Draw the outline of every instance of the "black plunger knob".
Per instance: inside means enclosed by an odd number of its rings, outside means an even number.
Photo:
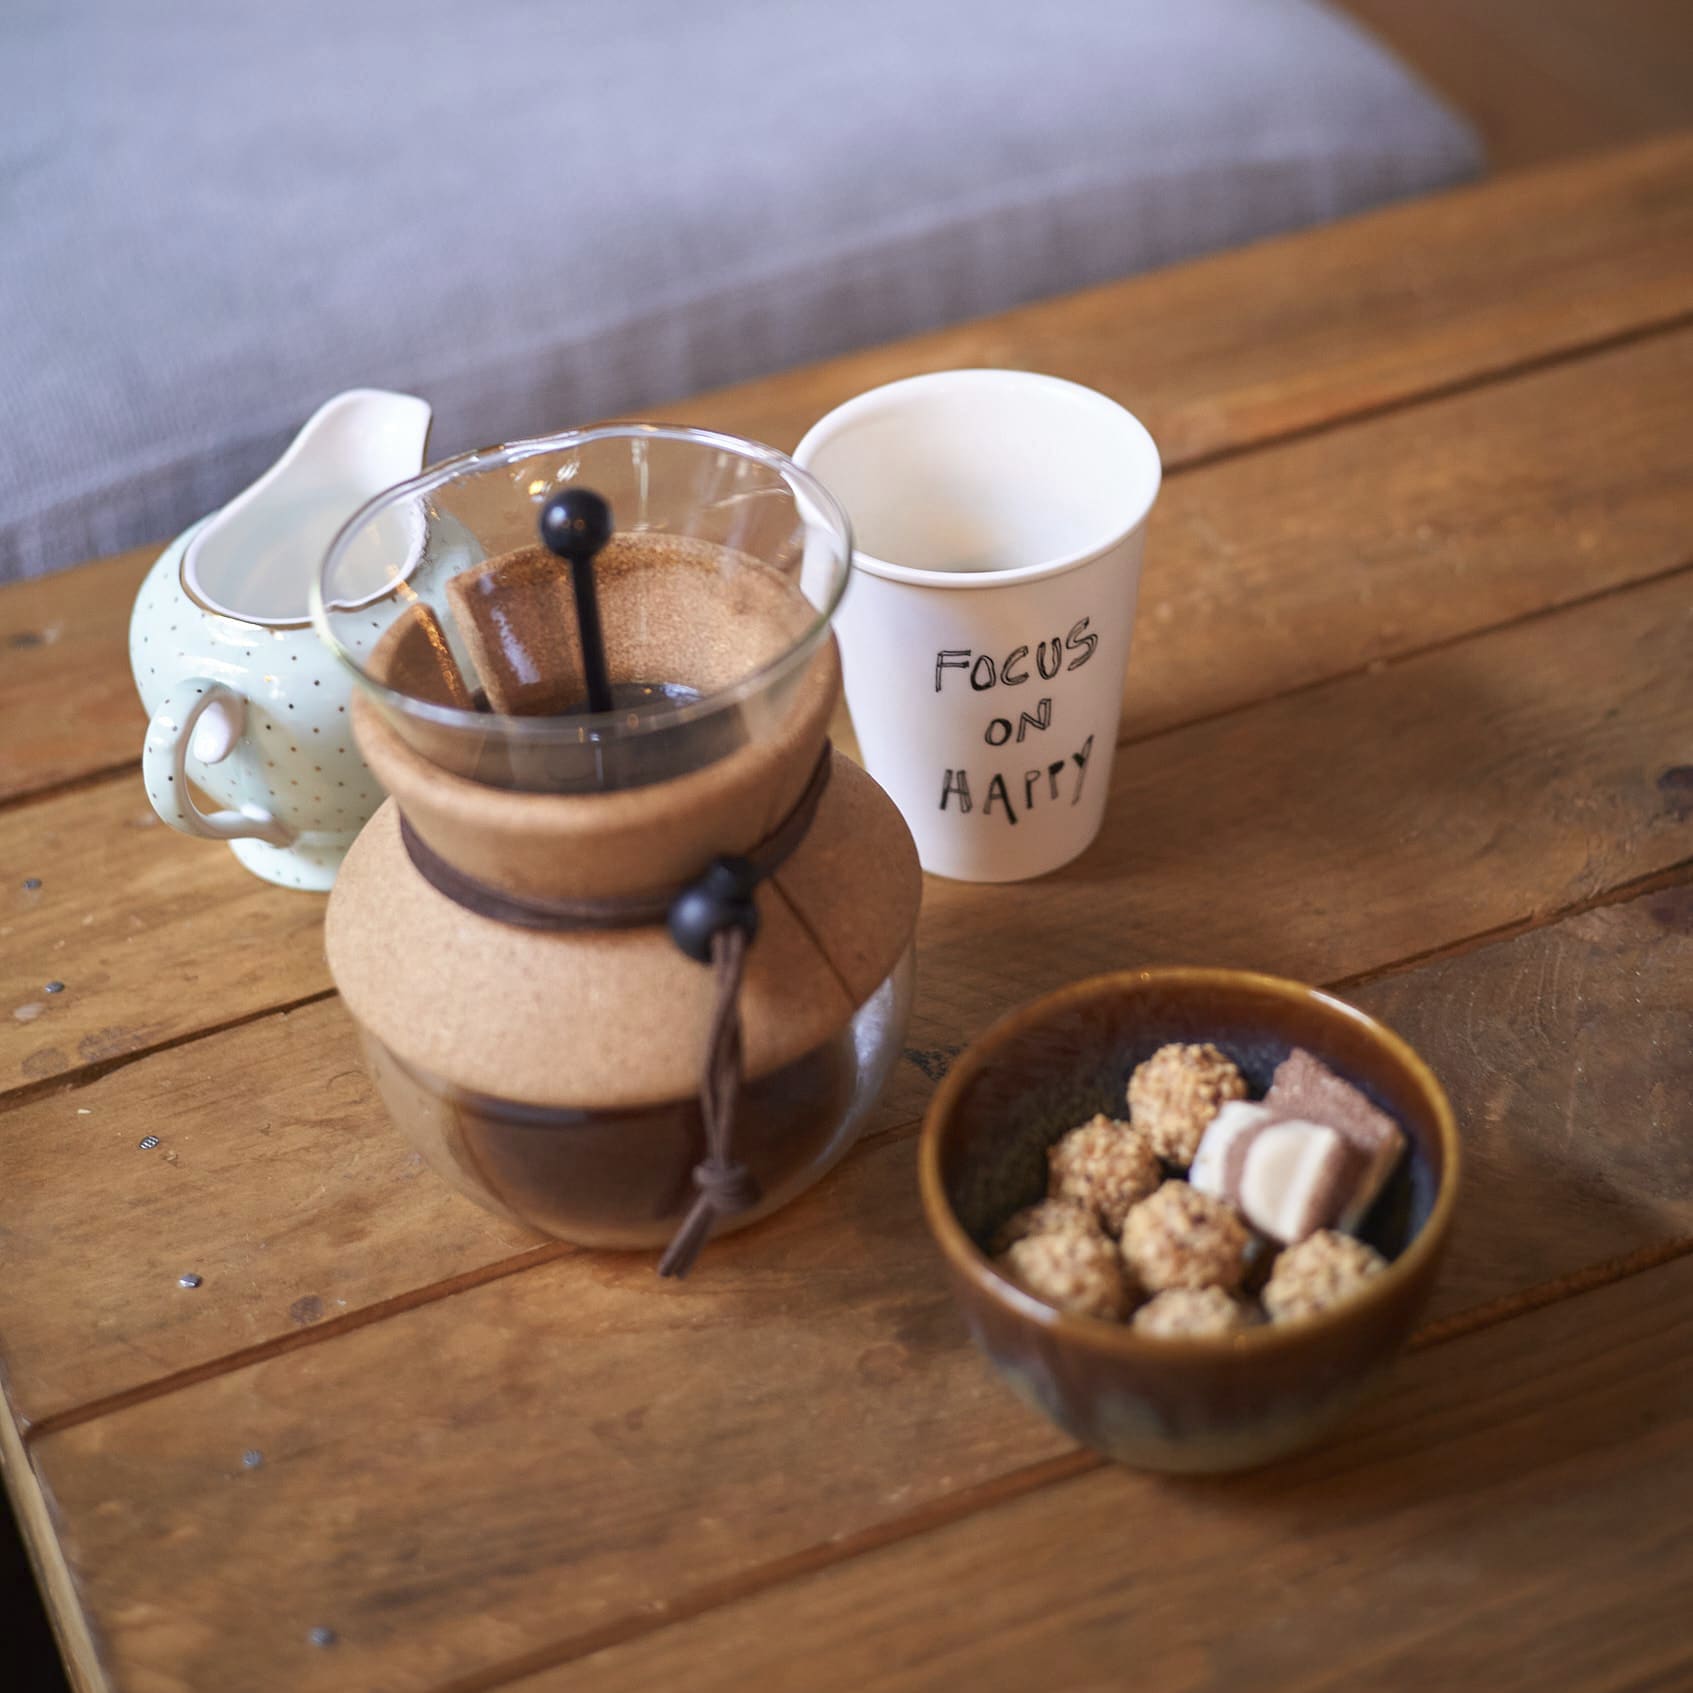
[[[743,929],[750,943],[758,929],[758,913],[753,897],[758,878],[753,866],[743,858],[727,857],[716,860],[698,881],[682,891],[671,904],[667,926],[676,945],[688,956],[703,964],[711,962],[713,937],[720,931],[732,927]]]
[[[572,561],[580,557],[590,559],[602,549],[613,533],[613,521],[610,506],[601,496],[586,488],[572,488],[554,495],[541,510],[540,531],[543,542],[556,555]]]

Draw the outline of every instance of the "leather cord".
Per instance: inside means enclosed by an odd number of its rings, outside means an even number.
[[[734,1158],[733,1130],[742,1076],[742,1049],[738,999],[750,939],[745,929],[733,926],[720,929],[712,939],[712,963],[715,974],[715,998],[700,1098],[707,1152],[692,1174],[697,1193],[689,1212],[658,1263],[660,1276],[685,1276],[703,1248],[718,1217],[736,1214],[754,1206],[763,1195],[749,1168]]]
[[[402,811],[401,836],[411,861],[428,883],[458,905],[478,915],[522,929],[557,932],[645,927],[664,924],[675,901],[694,885],[692,881],[661,890],[591,898],[550,898],[511,894],[472,877],[443,858],[418,835]],[[760,880],[767,878],[796,849],[809,828],[828,783],[832,760],[832,746],[827,742],[801,796],[781,823],[743,856]]]
[[[710,934],[710,965],[713,971],[713,1005],[698,1094],[706,1144],[705,1156],[691,1172],[697,1195],[658,1264],[660,1275],[682,1277],[692,1267],[719,1218],[748,1210],[763,1197],[751,1170],[734,1156],[734,1123],[744,1075],[739,998],[755,924],[727,920]],[[557,932],[637,928],[665,924],[677,902],[694,893],[722,860],[715,861],[696,880],[667,890],[590,899],[535,899],[498,890],[454,867],[425,843],[401,814],[401,836],[414,867],[438,892],[476,914],[522,929]],[[833,750],[827,743],[801,797],[780,824],[738,861],[756,883],[769,877],[796,849],[811,826],[829,779]]]

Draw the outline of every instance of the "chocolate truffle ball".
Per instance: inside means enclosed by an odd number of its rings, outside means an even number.
[[[1111,1320],[1122,1319],[1131,1302],[1117,1247],[1102,1235],[1070,1232],[1035,1234],[1016,1242],[995,1262],[1002,1273],[1033,1296],[1061,1310]]]
[[[1265,1306],[1274,1322],[1288,1322],[1316,1316],[1357,1295],[1367,1281],[1387,1268],[1385,1259],[1366,1243],[1332,1230],[1320,1230],[1278,1254],[1262,1296]]]
[[[1156,1155],[1144,1136],[1127,1123],[1098,1114],[1086,1124],[1067,1133],[1049,1149],[1049,1194],[1088,1207],[1109,1235],[1117,1236],[1130,1209],[1155,1190],[1163,1176]]]
[[[1034,1235],[1058,1233],[1078,1233],[1101,1237],[1101,1226],[1092,1210],[1074,1200],[1049,1198],[1015,1212],[995,1235],[991,1250],[996,1254],[1003,1253],[1016,1242]]]
[[[1246,1098],[1247,1086],[1237,1067],[1213,1044],[1167,1044],[1135,1069],[1127,1086],[1127,1100],[1135,1127],[1142,1131],[1159,1157],[1183,1169],[1191,1163],[1208,1124],[1224,1102]]]
[[[1253,1319],[1249,1309],[1220,1288],[1212,1286],[1197,1289],[1173,1288],[1159,1293],[1135,1313],[1132,1326],[1139,1332],[1158,1337],[1216,1338],[1234,1333],[1250,1325]]]
[[[1136,1281],[1151,1294],[1173,1288],[1192,1289],[1215,1287],[1232,1292],[1242,1283],[1250,1235],[1233,1207],[1225,1200],[1197,1191],[1184,1181],[1169,1181],[1130,1211],[1122,1233],[1122,1253]]]

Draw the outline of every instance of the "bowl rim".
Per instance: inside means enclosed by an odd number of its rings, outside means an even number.
[[[1108,972],[1084,978],[1015,1007],[978,1034],[947,1072],[925,1112],[919,1142],[919,1186],[926,1223],[953,1270],[1001,1307],[1050,1334],[1102,1353],[1149,1362],[1163,1357],[1217,1358],[1295,1348],[1351,1322],[1384,1302],[1443,1251],[1460,1187],[1461,1147],[1455,1119],[1444,1089],[1420,1055],[1398,1034],[1358,1007],[1320,988],[1261,972],[1217,967],[1159,966]],[[1288,1324],[1262,1323],[1223,1337],[1155,1336],[1138,1332],[1129,1324],[1056,1310],[1002,1276],[960,1223],[945,1192],[940,1163],[941,1126],[949,1120],[963,1090],[1005,1040],[1043,1021],[1057,1007],[1152,985],[1182,988],[1243,987],[1273,999],[1313,1004],[1362,1030],[1400,1065],[1433,1107],[1433,1122],[1444,1163],[1433,1207],[1411,1243],[1356,1296],[1317,1316]]]

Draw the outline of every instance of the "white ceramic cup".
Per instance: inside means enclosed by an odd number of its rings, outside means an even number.
[[[896,801],[914,836],[926,871],[971,881],[1015,881],[1052,871],[1085,851],[1103,822],[1135,609],[1145,526],[1160,484],[1160,458],[1150,434],[1128,411],[1093,390],[1049,376],[1012,371],[962,370],[915,377],[868,391],[826,415],[803,439],[794,456],[843,502],[856,532],[851,584],[835,616],[848,704],[866,768]]]

